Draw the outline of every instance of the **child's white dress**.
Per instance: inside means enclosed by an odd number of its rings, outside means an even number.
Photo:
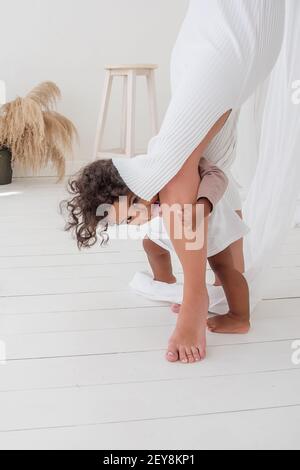
[[[213,256],[223,251],[233,243],[245,237],[249,231],[248,227],[235,212],[227,199],[226,194],[214,208],[209,218],[208,237],[208,257]],[[155,217],[148,225],[147,236],[158,245],[170,252],[174,251],[174,248],[169,236],[162,217]]]

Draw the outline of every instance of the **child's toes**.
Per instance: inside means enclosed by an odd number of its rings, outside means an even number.
[[[216,327],[216,323],[214,319],[209,319],[207,322],[207,326],[209,331],[214,332]]]
[[[172,312],[176,314],[179,314],[180,312],[181,306],[178,304],[173,304],[171,307]]]

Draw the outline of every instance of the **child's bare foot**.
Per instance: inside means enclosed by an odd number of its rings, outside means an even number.
[[[174,314],[178,314],[180,313],[181,305],[177,304],[172,304],[171,309]]]
[[[200,302],[197,302],[197,307],[188,310],[186,306],[182,305],[176,328],[169,342],[168,351],[166,357],[169,362],[175,362],[180,361],[185,364],[198,362],[206,358],[206,322],[208,307],[208,299],[205,295]]]
[[[210,332],[224,334],[247,334],[251,328],[250,319],[248,318],[244,318],[241,316],[230,312],[223,316],[216,316],[208,320],[207,324]]]

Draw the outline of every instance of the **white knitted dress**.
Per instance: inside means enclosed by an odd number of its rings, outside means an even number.
[[[159,134],[150,141],[147,154],[130,159],[114,158],[113,162],[128,187],[137,195],[146,200],[151,200],[180,170],[188,158],[203,140],[209,131],[222,115],[232,109],[231,115],[223,129],[206,150],[204,156],[225,171],[229,170],[235,157],[236,129],[237,120],[241,106],[273,69],[280,52],[283,40],[285,13],[285,2],[281,0],[191,0],[188,11],[172,53],[171,70],[172,98]]]

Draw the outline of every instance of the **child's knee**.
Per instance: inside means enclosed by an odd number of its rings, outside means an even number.
[[[231,267],[227,262],[220,257],[219,256],[215,256],[215,257],[210,258],[209,263],[210,261],[210,265],[215,275],[221,279],[222,278],[223,278]]]
[[[224,279],[224,278],[228,272],[228,267],[223,264],[216,264],[213,269],[214,274],[220,279]]]
[[[150,239],[147,236],[143,241],[143,247],[145,251],[148,255],[155,256],[160,256],[164,255],[169,254],[169,252],[163,248],[158,245]]]

